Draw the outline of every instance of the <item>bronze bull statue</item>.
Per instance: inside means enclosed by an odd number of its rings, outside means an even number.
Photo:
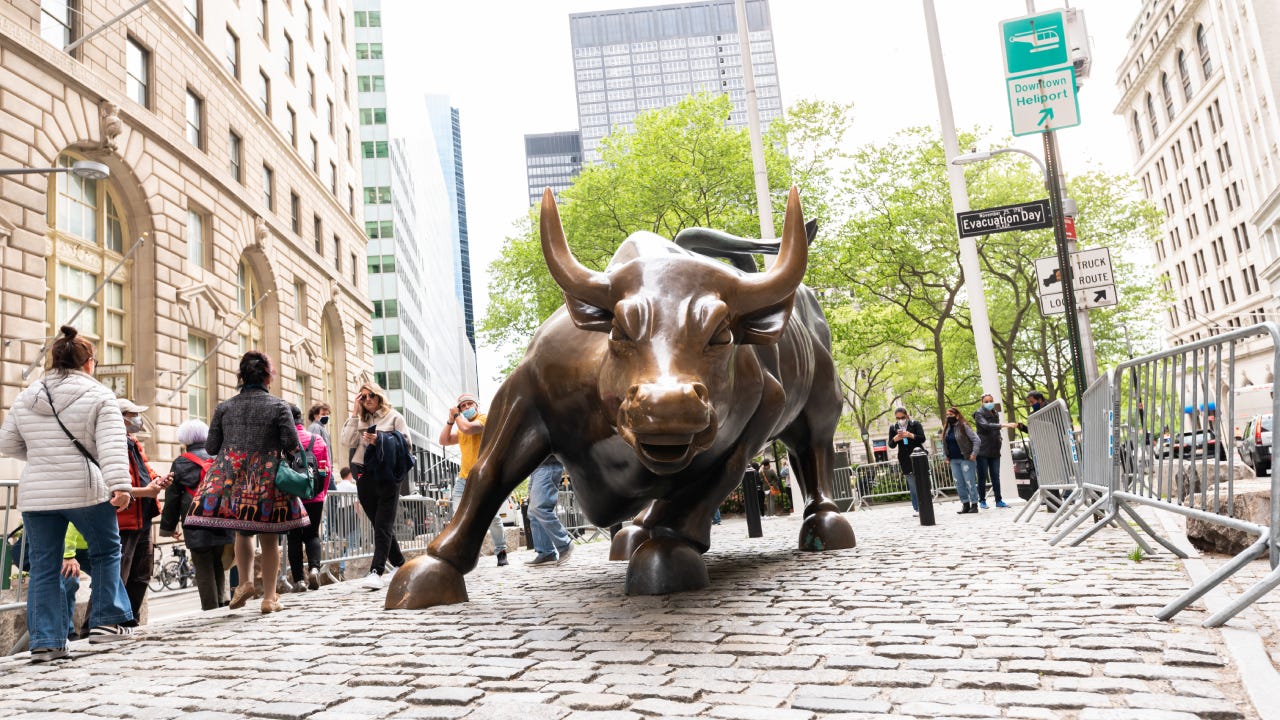
[[[709,550],[712,513],[742,479],[750,457],[774,437],[785,442],[805,501],[799,549],[816,551],[855,547],[854,531],[831,500],[833,437],[841,407],[827,323],[812,291],[801,284],[807,265],[808,249],[798,192],[791,188],[776,264],[764,273],[749,273],[684,249],[650,232],[633,233],[618,249],[605,272],[592,271],[576,261],[567,244],[553,196],[547,189],[541,205],[541,244],[550,272],[567,300],[538,330],[522,361],[497,392],[489,412],[480,452],[452,521],[422,555],[398,569],[388,588],[386,608],[420,608],[468,600],[463,575],[475,567],[485,531],[503,500],[552,452],[568,470],[579,505],[594,524],[604,527],[635,517],[613,540],[611,559],[628,561],[627,594],[662,594],[704,588],[710,581],[701,554]]]

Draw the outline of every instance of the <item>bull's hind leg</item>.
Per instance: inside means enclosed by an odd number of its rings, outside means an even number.
[[[782,437],[790,452],[793,469],[805,501],[803,520],[799,540],[799,549],[810,551],[819,551],[851,548],[856,546],[855,534],[848,520],[841,514],[831,498],[831,483],[834,471],[834,451],[831,433],[822,433],[816,438],[810,428],[807,415],[803,414],[787,430]]]
[[[520,390],[526,386],[516,374],[499,390],[487,419],[478,460],[469,475],[466,489],[452,520],[429,546],[426,554],[410,561],[398,569],[389,586],[385,603],[385,609],[415,609],[468,601],[463,575],[475,568],[484,537],[491,521],[506,498],[546,456],[550,449],[530,398]]]

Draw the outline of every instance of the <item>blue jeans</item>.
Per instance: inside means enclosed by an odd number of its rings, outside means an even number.
[[[952,474],[957,492],[958,499],[963,503],[977,504],[978,496],[975,485],[976,479],[976,469],[975,462],[970,460],[961,458],[949,460]]]
[[[68,522],[75,525],[89,545],[89,557],[95,572],[92,583],[90,627],[119,624],[133,620],[128,596],[120,576],[121,547],[115,508],[105,501],[97,505],[63,510],[22,512],[24,531],[31,563],[27,603],[27,625],[32,649],[65,648],[70,624],[60,576]]]
[[[984,457],[979,455],[977,459],[977,477],[979,502],[986,502],[986,488],[989,480],[996,503],[1003,502],[1000,486],[1000,457]]]
[[[68,628],[68,637],[72,636],[77,632],[74,623],[76,599],[80,585],[79,572],[71,577],[61,576],[60,581],[67,608]],[[74,558],[79,564],[81,572],[93,576],[92,563],[86,550],[77,550]]]
[[[495,515],[490,524],[489,531],[494,544],[494,549],[495,553],[507,551],[504,531],[499,517]],[[466,484],[466,479],[462,477],[458,477],[455,482],[451,496],[451,501],[456,515],[459,504],[465,490]]]
[[[557,463],[541,465],[533,471],[530,481],[528,514],[531,536],[535,551],[540,554],[552,554],[565,547],[572,541],[555,512],[558,499],[559,488],[563,472],[563,466]]]

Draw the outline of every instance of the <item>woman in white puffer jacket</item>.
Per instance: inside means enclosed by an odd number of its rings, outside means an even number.
[[[60,579],[67,523],[73,523],[87,541],[93,570],[89,642],[105,642],[129,637],[130,629],[121,625],[132,620],[128,597],[120,576],[121,547],[115,510],[129,505],[131,481],[124,422],[114,394],[91,376],[96,364],[93,343],[65,325],[51,349],[52,368],[20,394],[0,427],[0,453],[27,461],[18,484],[18,505],[22,515],[26,548],[31,567],[27,598],[27,618],[32,662],[42,662],[67,656],[67,607],[61,599]]]

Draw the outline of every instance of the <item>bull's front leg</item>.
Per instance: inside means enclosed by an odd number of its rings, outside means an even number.
[[[463,575],[474,569],[489,524],[507,497],[550,452],[541,421],[535,412],[532,401],[516,375],[499,390],[487,419],[479,456],[467,479],[466,489],[451,521],[430,544],[425,555],[413,559],[397,570],[389,585],[385,605],[385,609],[414,609],[465,602],[468,598]]]

